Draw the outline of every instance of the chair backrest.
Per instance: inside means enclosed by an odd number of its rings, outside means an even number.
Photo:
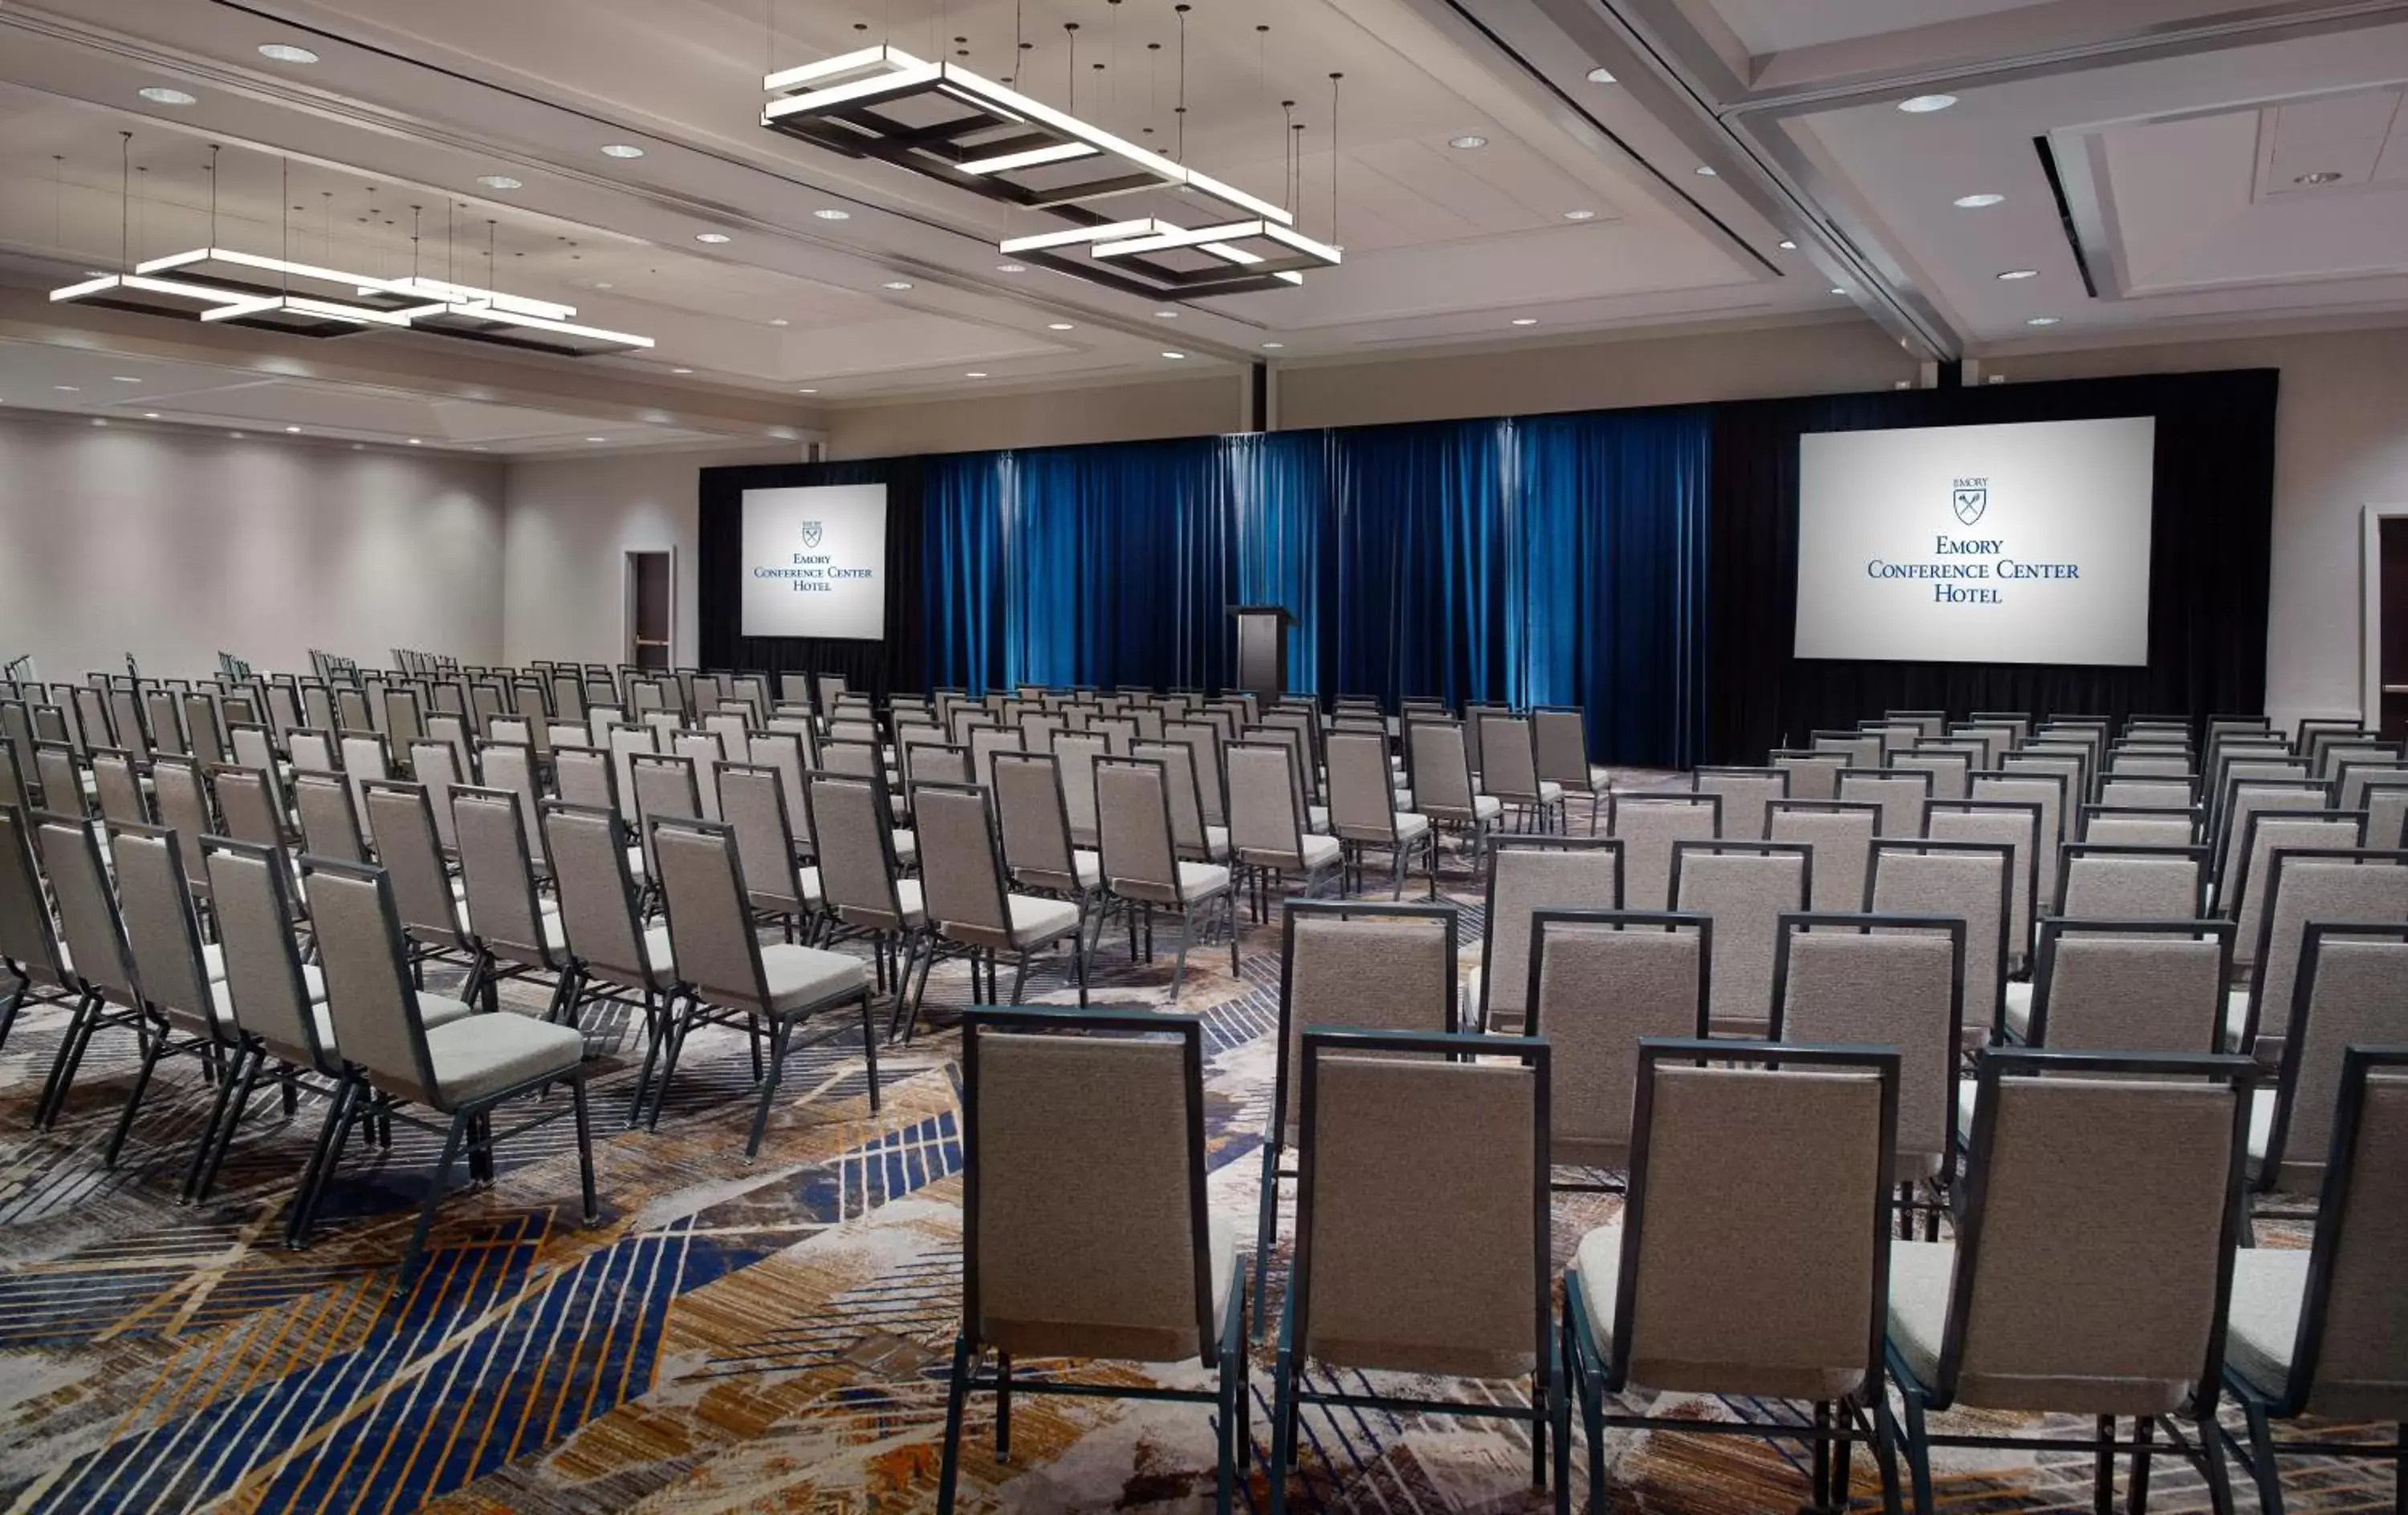
[[[992,788],[995,782],[993,759],[997,752],[1017,752],[1023,750],[1024,731],[982,726],[970,732],[968,747],[973,782]]]
[[[1924,834],[1932,840],[1998,844],[2009,848],[2009,953],[2006,965],[2010,972],[2020,970],[2028,959],[2034,923],[2046,900],[2055,899],[2054,882],[2048,893],[2040,893],[2040,859],[2057,852],[2043,809],[2028,801],[1985,798],[1958,801],[1934,801],[1928,804]]]
[[[807,734],[774,727],[753,735],[750,741],[750,763],[774,769],[779,777],[788,818],[797,848],[808,854],[812,846],[803,777],[810,765]]]
[[[1327,793],[1331,834],[1348,840],[1388,846],[1396,840],[1394,792],[1385,735],[1367,732],[1333,732],[1325,741],[1328,768]],[[1536,778],[1530,778],[1529,803],[1536,804]]]
[[[2258,1036],[2286,1037],[2289,1011],[2295,1004],[2303,943],[2311,922],[2389,924],[2408,922],[2408,850],[2342,846],[2276,850],[2266,860],[2267,887],[2251,959],[2244,1045],[2254,1045]],[[2243,950],[2236,937],[2236,959]]]
[[[1556,1163],[1617,1168],[1627,1166],[1638,1048],[1645,1036],[1700,1037],[1707,1036],[1713,923],[1708,917],[1605,909],[1542,908],[1532,916],[1524,1035],[1545,1037],[1552,1050],[1551,1126]]]
[[[1083,891],[1076,873],[1065,803],[1059,780],[1058,758],[1048,755],[999,752],[992,758],[996,800],[1007,865],[1012,877],[1027,886],[1075,895]]]
[[[625,827],[614,809],[554,800],[541,804],[540,822],[554,865],[554,879],[568,952],[587,970],[621,987],[647,993],[668,987],[665,965],[652,962],[638,910],[638,892],[629,870]]]
[[[1828,910],[1856,909],[1862,903],[1870,850],[1880,827],[1880,808],[1869,803],[1828,800],[1788,799],[1768,803],[1768,839],[1806,845],[1813,850],[1810,908]]]
[[[1540,784],[1531,723],[1526,718],[1503,711],[1484,709],[1477,715],[1484,765],[1481,770],[1484,791],[1509,804],[1532,805],[1539,803]]]
[[[1790,798],[1815,801],[1836,800],[1838,775],[1851,765],[1848,754],[1824,751],[1776,750],[1769,756],[1769,765],[1790,775]]]
[[[2222,794],[2221,808],[2211,820],[2216,849],[2216,871],[2219,902],[2239,898],[2240,891],[2234,886],[2245,856],[2244,845],[2250,818],[2260,809],[2294,812],[2331,808],[2332,786],[2327,782],[2303,779],[2233,779],[2228,783]]]
[[[2256,1181],[2258,1188],[2314,1192],[2321,1180],[2344,1094],[2345,1055],[2351,1048],[2408,1046],[2408,997],[2401,994],[2401,973],[2408,970],[2408,922],[2378,927],[2358,922],[2315,922],[2305,932],[2272,1115],[2267,1126]]]
[[[2062,775],[2006,770],[1972,774],[1969,793],[1969,804],[2038,805],[2038,836],[2042,844],[2033,849],[2030,891],[2026,908],[2030,909],[2033,902],[2055,899],[2059,864],[2059,846],[2050,838],[2061,837],[2067,808],[2066,784]]]
[[[538,755],[531,745],[491,738],[482,744],[480,771],[486,787],[506,790],[519,795],[521,818],[532,835],[528,837],[533,862],[539,872],[549,872],[549,861],[538,819],[543,795],[538,779]]]
[[[2050,920],[2042,922],[2029,1024],[2023,1038],[2030,1045],[2068,1050],[2221,1051],[2233,936],[2232,923],[2220,921]]]
[[[1497,839],[1490,844],[1483,923],[1481,986],[1472,1019],[1477,1030],[1511,1030],[1523,1020],[1531,990],[1530,958],[1534,911],[1569,909],[1620,910],[1622,903],[1622,842],[1609,837],[1509,836]]]
[[[1885,838],[1913,838],[1921,836],[1924,808],[1932,797],[1932,776],[1929,772],[1884,768],[1845,769],[1839,777],[1838,798],[1842,801],[1875,804],[1882,808],[1881,836]]]
[[[1961,1055],[1967,927],[1962,919],[1936,913],[1798,913],[1782,918],[1778,938],[1770,1039],[1776,1042],[1886,1047],[1898,1050],[1896,1151],[1912,1165],[1906,1179],[1947,1172],[1956,1132],[1956,1067]]]
[[[1119,896],[1177,907],[1182,899],[1167,768],[1160,759],[1098,758],[1095,765],[1102,878],[1109,888]]]
[[[316,930],[329,1017],[344,1063],[363,1068],[376,1086],[421,1102],[432,1101],[437,1091],[423,1016],[408,970],[402,917],[386,871],[307,856],[302,863],[306,897]]]
[[[1213,1317],[1212,1244],[1205,1183],[1201,1023],[1193,1017],[1082,1012],[1073,1015],[1016,1009],[973,1009],[966,1019],[962,1053],[964,1319],[972,1338],[1015,1355],[1217,1363],[1221,1324]],[[1092,1097],[1097,1087],[1115,1091],[1108,1101]]]
[[[527,813],[516,790],[458,787],[452,795],[470,930],[485,950],[502,961],[556,971],[560,965],[547,942],[527,834]]]
[[[36,853],[57,909],[61,942],[74,979],[82,987],[127,1008],[138,1008],[143,1000],[118,900],[109,883],[93,829],[80,819],[43,813],[34,818]]]
[[[685,758],[692,765],[700,819],[721,820],[718,778],[719,765],[729,757],[717,734],[710,732],[680,732],[670,740],[673,754]]]
[[[1541,707],[1532,711],[1538,776],[1541,780],[1560,784],[1567,793],[1592,793],[1598,787],[1592,774],[1584,711],[1579,707]]]
[[[1941,800],[1961,799],[1967,796],[1972,760],[1971,754],[1955,750],[1933,750],[1911,748],[1891,753],[1888,761],[1893,772],[1928,771],[1930,775],[1930,797]]]
[[[574,805],[602,807],[625,815],[619,794],[616,766],[612,755],[596,749],[555,746],[553,753],[554,781],[558,798]]]
[[[295,771],[340,772],[341,747],[328,729],[295,728],[285,733],[285,740]]]
[[[1878,769],[1885,748],[1880,734],[1858,731],[1828,730],[1810,733],[1811,750],[1844,755],[1849,761],[1848,765],[1861,769]]]
[[[459,913],[439,849],[428,793],[423,785],[388,780],[368,780],[364,786],[365,818],[380,865],[389,877],[389,891],[407,934],[415,941],[439,947],[461,946]]]
[[[122,749],[102,747],[92,750],[91,766],[100,814],[104,820],[135,823],[149,823],[151,809],[141,790],[137,764],[133,754]],[[43,785],[46,794],[52,789],[65,787],[54,783],[46,773]]]
[[[1182,857],[1209,861],[1210,845],[1198,778],[1194,766],[1194,750],[1182,740],[1140,739],[1131,745],[1130,756],[1161,764],[1170,812],[1171,834],[1177,851]]]
[[[1861,906],[1865,911],[1944,916],[1966,923],[1966,947],[1961,962],[1965,985],[1962,1022],[1976,1030],[1990,1031],[2004,1026],[2005,987],[2014,951],[2010,931],[2011,850],[2003,843],[1926,841],[1876,843]]]
[[[2122,847],[2186,848],[2200,842],[2203,814],[2199,808],[2136,808],[2087,805],[2083,807],[2077,836],[2082,842]],[[2210,850],[2211,868],[2214,854]]]
[[[107,827],[122,922],[143,1000],[184,1033],[216,1037],[208,972],[203,962],[200,931],[176,833],[168,828],[111,822]]]
[[[1459,1029],[1456,984],[1459,913],[1452,905],[1345,903],[1291,899],[1283,904],[1278,1061],[1275,1068],[1272,1141],[1297,1121],[1301,1091],[1296,1062],[1307,1028],[1325,1026],[1451,1035]]]
[[[1768,840],[1769,805],[1790,797],[1791,770],[1783,767],[1699,767],[1692,775],[1692,792],[1718,795],[1722,801],[1720,817],[1721,836],[1728,840]]]
[[[438,841],[446,855],[455,854],[458,846],[451,802],[452,792],[466,780],[458,765],[456,750],[449,741],[429,737],[409,744],[410,771],[417,781],[426,789]]]
[[[204,840],[204,865],[209,877],[211,904],[224,962],[226,989],[234,1022],[243,1033],[258,1038],[272,1053],[297,1065],[328,1073],[339,1072],[334,1050],[321,1039],[293,929],[296,902],[289,879],[289,866],[280,848],[209,836]]]
[[[1894,1050],[1650,1038],[1638,1049],[1633,1150],[1624,1210],[1607,1384],[1677,1391],[1821,1398],[1850,1396],[1882,1382],[1889,1284],[1889,1194],[1905,1102],[1899,1057]]]
[[[2118,920],[2192,920],[2205,913],[2209,853],[2205,847],[2159,847],[2075,843],[2063,848],[2058,893],[2048,913],[2065,917]]]
[[[1095,762],[1109,752],[1106,737],[1081,733],[1066,733],[1054,739],[1054,750],[1069,834],[1075,845],[1092,846],[1097,836],[1096,794],[1094,768]]]
[[[34,813],[13,803],[0,803],[0,956],[43,985],[66,988],[69,977],[42,886],[40,868],[35,854]]]
[[[1015,946],[1006,879],[988,792],[978,786],[928,782],[915,786],[913,797],[924,907],[929,924],[946,936],[969,946],[1010,951]]]
[[[896,881],[890,804],[882,779],[817,770],[806,774],[806,794],[820,870],[823,894],[827,906],[846,923],[864,929],[888,931],[902,930],[907,922]]]
[[[294,796],[305,849],[311,854],[337,861],[362,863],[367,860],[366,839],[351,783],[344,775],[302,770],[295,773],[293,782]]]
[[[644,753],[629,754],[626,767],[633,783],[633,821],[643,839],[645,865],[649,874],[654,867],[649,822],[655,818],[703,819],[693,761],[681,756]]]
[[[2360,812],[2262,809],[2253,812],[2246,821],[2237,871],[2223,876],[2217,895],[2218,912],[2235,920],[2240,927],[2239,961],[2254,965],[2264,926],[2264,906],[2272,879],[2271,858],[2278,851],[2317,849],[2356,849],[2364,846],[2364,815]]]
[[[1670,875],[1674,843],[1683,840],[1715,840],[1721,834],[1721,797],[1715,794],[1624,793],[1609,795],[1607,834],[1623,841],[1623,899],[1629,909],[1662,910],[1670,901]]]
[[[802,916],[809,905],[800,878],[782,775],[774,767],[752,764],[729,764],[720,771],[722,818],[735,833],[746,891],[752,909],[791,917]]]
[[[615,790],[624,814],[632,821],[639,815],[631,765],[634,755],[659,753],[657,731],[653,726],[613,723],[607,727],[603,743],[610,755],[615,776]]]
[[[282,846],[286,836],[285,810],[276,793],[274,770],[221,764],[210,766],[208,777],[225,836],[270,848]]]
[[[1475,820],[1474,798],[1469,780],[1470,767],[1463,728],[1451,721],[1415,717],[1408,720],[1406,727],[1408,758],[1417,810],[1434,820],[1466,824]],[[1235,808],[1235,771],[1231,778],[1233,812]]]
[[[1685,839],[1673,843],[1670,892],[1673,910],[1713,919],[1711,1013],[1713,1023],[1743,1035],[1759,1032],[1766,1023],[1775,974],[1776,938],[1783,917],[1810,908],[1813,850],[1801,844]]]
[[[646,822],[658,871],[677,979],[713,1005],[750,1010],[766,1010],[770,997],[743,882],[736,836],[726,824],[690,817],[653,816]]]
[[[1936,1366],[1935,1403],[2097,1414],[2161,1413],[2188,1404],[2212,1410],[2217,1391],[2254,1069],[2246,1058],[2155,1053],[2101,1054],[1992,1048],[1981,1061],[1948,1309]]]
[[[2198,803],[2197,781],[2188,778],[2109,778],[2100,787],[2100,805],[2119,808],[2186,808]]]
[[[1290,747],[1271,740],[1229,743],[1224,750],[1229,788],[1228,813],[1232,855],[1240,862],[1276,867],[1300,866],[1304,817],[1294,770],[1295,759]]]
[[[366,808],[363,786],[366,781],[386,779],[394,775],[387,739],[379,733],[345,733],[340,740],[341,759],[340,769],[350,783],[354,808],[365,815]]]

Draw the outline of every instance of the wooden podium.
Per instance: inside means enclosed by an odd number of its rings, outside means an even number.
[[[1229,607],[1237,624],[1235,688],[1254,693],[1267,701],[1283,698],[1287,687],[1287,630],[1296,618],[1282,606],[1242,606]]]

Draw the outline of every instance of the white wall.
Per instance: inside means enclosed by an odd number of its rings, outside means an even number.
[[[311,647],[383,664],[397,645],[489,663],[501,650],[502,468],[494,463],[320,446],[286,440],[12,414],[0,416],[0,662],[31,650],[44,678],[64,679],[136,656],[147,676],[213,674],[221,648],[265,668],[304,668]]]
[[[1152,379],[1055,389],[1008,391],[951,398],[831,409],[826,414],[829,457],[853,459],[1216,435],[1246,428],[1250,377],[1235,369],[1191,379]]]
[[[699,654],[696,579],[699,470],[707,466],[798,461],[795,446],[721,452],[675,452],[514,462],[508,469],[506,541],[501,586],[503,658],[517,665],[533,658],[615,664],[624,661],[624,553],[674,548],[676,575],[673,663],[692,664]]]

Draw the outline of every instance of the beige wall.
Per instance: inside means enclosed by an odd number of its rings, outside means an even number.
[[[1056,390],[1005,392],[970,397],[830,410],[825,417],[830,458],[850,459],[1211,435],[1246,429],[1245,376],[1234,370],[1192,379],[1153,380]]]
[[[130,650],[148,676],[213,675],[220,649],[265,668],[303,669],[312,647],[382,665],[397,646],[490,663],[501,650],[503,469],[497,463],[122,424],[19,413],[0,416],[0,662],[30,650],[45,679],[70,679],[92,668],[122,669]]]
[[[696,578],[699,470],[707,466],[798,461],[796,448],[786,445],[719,452],[677,452],[516,462],[509,466],[505,559],[502,579],[503,657],[515,664],[535,658],[617,664],[624,659],[624,552],[673,549],[676,553],[674,661],[690,665],[698,655]]]

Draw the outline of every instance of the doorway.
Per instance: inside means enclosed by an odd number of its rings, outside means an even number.
[[[625,663],[636,667],[666,671],[672,666],[675,573],[673,550],[630,550],[625,553]]]

